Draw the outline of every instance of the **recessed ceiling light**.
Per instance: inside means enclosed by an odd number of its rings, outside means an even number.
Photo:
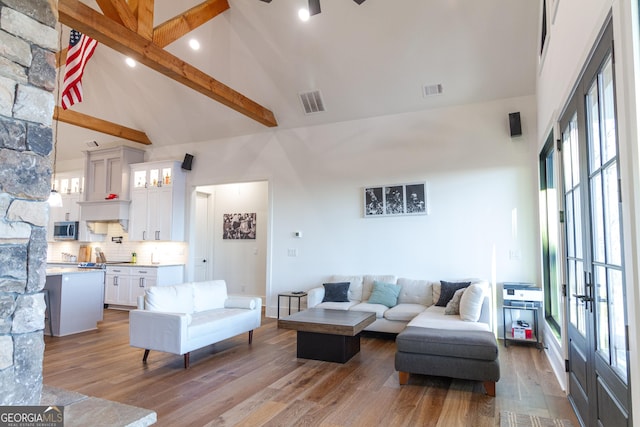
[[[194,50],[199,50],[200,46],[200,44],[198,40],[194,39],[190,39],[189,44],[190,47]]]
[[[128,66],[132,68],[136,66],[136,61],[129,57],[126,57],[125,61]]]
[[[309,20],[310,18],[310,14],[308,9],[303,8],[299,10],[298,15],[299,19],[300,19],[305,22]]]

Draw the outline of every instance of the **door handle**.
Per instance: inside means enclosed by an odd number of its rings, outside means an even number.
[[[587,295],[581,295],[573,294],[572,296],[577,299],[579,299],[583,302],[589,302],[593,301],[593,298],[592,298]]]

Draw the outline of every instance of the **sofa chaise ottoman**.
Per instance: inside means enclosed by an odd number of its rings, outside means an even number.
[[[401,385],[408,383],[410,373],[439,376],[470,380],[482,381],[488,395],[495,396],[496,383],[500,377],[500,371],[498,359],[498,348],[496,339],[492,332],[486,331],[452,330],[409,326],[396,337],[397,351],[395,357],[395,368],[399,373],[399,381]]]

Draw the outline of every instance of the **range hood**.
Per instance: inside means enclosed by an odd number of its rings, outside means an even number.
[[[93,201],[82,201],[77,203],[80,205],[80,220],[89,223],[97,222],[102,223],[116,222],[120,223],[125,232],[128,228],[130,200],[114,199],[113,200]]]

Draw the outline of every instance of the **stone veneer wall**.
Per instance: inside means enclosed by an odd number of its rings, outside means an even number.
[[[56,75],[54,51],[58,49],[59,37],[57,30],[57,0],[0,0],[0,405],[32,405],[40,403],[44,346],[43,334],[45,305],[42,290],[46,277],[46,226],[49,214],[47,201],[51,184],[52,121]]]

